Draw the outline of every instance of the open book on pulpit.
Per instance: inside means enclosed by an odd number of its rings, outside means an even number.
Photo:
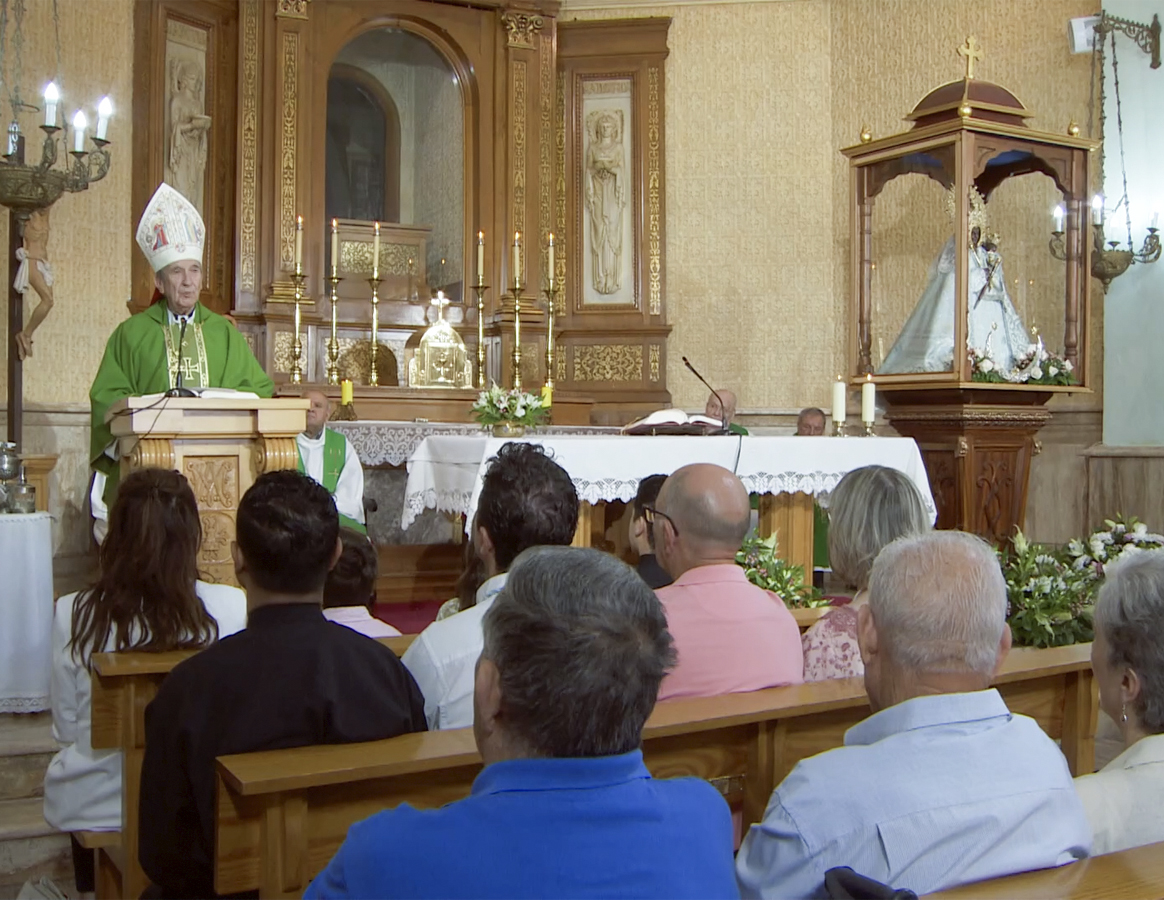
[[[664,409],[659,410],[629,424],[623,428],[623,433],[630,435],[697,435],[720,434],[724,432],[724,426],[722,420],[699,414],[688,415],[681,409]]]

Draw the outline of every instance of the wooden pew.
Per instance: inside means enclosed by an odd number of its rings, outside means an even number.
[[[338,849],[351,823],[406,801],[418,807],[434,807],[467,795],[481,764],[470,729],[408,735],[367,744],[322,746],[221,757],[218,762],[215,886],[219,893],[259,889],[261,896],[298,896]],[[801,758],[842,745],[843,731],[870,714],[861,679],[844,679],[720,697],[676,700],[659,704],[644,730],[643,749],[647,766],[657,778],[693,775],[716,781],[727,796],[741,804],[745,825],[760,820],[772,790]],[[1089,657],[1089,644],[1046,650],[1013,650],[996,683],[1012,711],[1032,716],[1061,745],[1074,773],[1092,771],[1097,707]]]
[[[92,748],[118,750],[123,753],[122,830],[120,839],[114,842],[109,833],[96,844],[97,897],[138,897],[148,884],[139,864],[137,839],[141,771],[145,745],[144,710],[173,666],[200,651],[191,650],[157,653],[106,653],[92,655],[92,692],[91,721]],[[378,639],[400,656],[416,635],[404,635]]]
[[[1021,900],[1060,898],[1067,900],[1139,900],[1164,897],[1164,842],[1094,857],[1057,868],[1040,870],[974,883],[927,895],[932,900],[967,900],[971,898]]]

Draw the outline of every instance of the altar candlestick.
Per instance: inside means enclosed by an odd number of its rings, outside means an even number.
[[[339,250],[338,221],[334,217],[331,224],[331,270],[333,278],[338,275]]]
[[[478,231],[477,254],[477,286],[484,286],[484,277],[485,249],[483,231]]]
[[[379,279],[379,273],[380,239],[380,224],[377,220],[374,224],[373,255],[373,279]]]
[[[520,246],[521,235],[519,231],[515,231],[513,250],[513,262],[515,294],[520,288],[521,262],[521,244]]]
[[[554,236],[552,232],[549,234],[548,247],[548,281],[549,289],[553,291],[554,285],[555,261],[555,255]]]
[[[1062,204],[1056,206],[1053,213],[1055,222],[1055,232],[1062,232],[1065,215],[1065,211]]]
[[[866,382],[862,386],[862,422],[866,424],[872,424],[875,420],[875,403],[876,389],[871,374],[867,374]]]
[[[341,382],[341,405],[351,405],[353,401],[353,381],[346,379]]]
[[[303,220],[301,215],[297,216],[294,252],[294,265],[296,274],[302,274],[302,252],[303,230]]]
[[[836,382],[833,384],[832,395],[832,416],[834,427],[844,425],[846,418],[847,387],[842,377],[838,374]]]

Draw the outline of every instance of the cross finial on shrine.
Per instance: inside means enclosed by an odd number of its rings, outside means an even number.
[[[431,304],[438,308],[438,320],[443,320],[443,315],[444,307],[450,304],[451,301],[444,295],[443,291],[438,290],[436,296],[431,300]]]
[[[967,67],[966,80],[972,80],[974,76],[974,63],[983,59],[983,52],[978,44],[975,36],[972,35],[967,38],[965,45],[958,48],[957,53],[965,58]]]

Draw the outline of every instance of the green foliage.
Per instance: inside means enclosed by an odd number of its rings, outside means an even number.
[[[803,567],[789,565],[776,556],[776,534],[768,538],[748,537],[736,555],[736,561],[743,569],[750,582],[779,596],[789,608],[798,608],[827,606],[829,602],[813,585],[805,583]]]
[[[1094,570],[1073,568],[1063,551],[1057,548],[1031,543],[1019,530],[1011,546],[999,550],[1000,561],[1006,581],[1009,611],[1008,619],[1015,645],[1045,648],[1090,641],[1093,637],[1092,610],[1099,579]]]

